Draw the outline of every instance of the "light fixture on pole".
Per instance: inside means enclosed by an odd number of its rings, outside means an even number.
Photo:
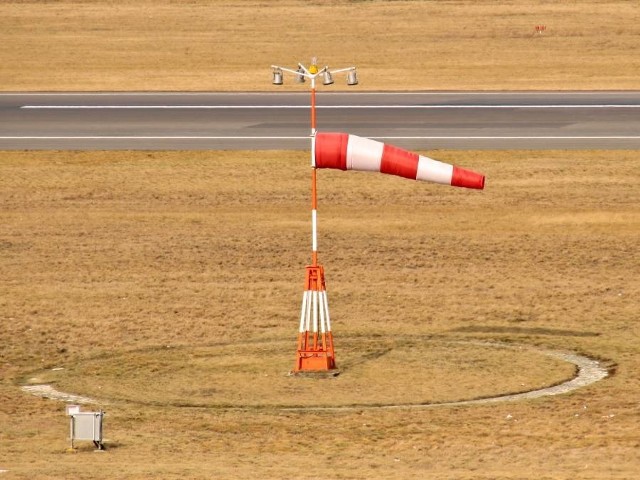
[[[347,72],[347,86],[353,86],[358,85],[356,67],[350,67],[342,69],[330,70],[328,65],[319,70],[317,64],[312,64],[308,69],[300,63],[297,70],[290,69],[283,67],[272,65],[273,73],[273,85],[283,85],[283,72],[287,72],[295,75],[295,79],[296,83],[305,83],[306,79],[311,79],[313,84],[316,78],[322,74],[323,79],[323,85],[330,85],[334,83],[333,74]],[[315,89],[314,85],[311,89]]]
[[[326,70],[323,75],[324,79],[323,81],[323,85],[330,85],[334,83],[334,81],[331,74],[328,70]]]
[[[302,66],[299,66],[298,70],[297,71],[296,82],[299,83],[305,83],[305,72]]]
[[[331,328],[323,265],[318,264],[317,231],[317,170],[315,161],[316,119],[316,93],[315,88],[316,78],[322,74],[324,86],[334,84],[333,74],[347,72],[347,85],[354,85],[358,84],[355,66],[331,71],[327,65],[320,70],[314,57],[309,68],[299,63],[297,70],[272,65],[274,78],[273,83],[281,86],[282,75],[278,77],[278,73],[287,72],[295,75],[297,83],[304,83],[305,79],[309,78],[311,86],[311,163],[312,170],[311,197],[312,250],[311,265],[306,266],[305,287],[302,300],[296,362],[293,372],[324,372],[337,369]],[[277,77],[281,82],[276,82]]]
[[[350,86],[354,86],[358,84],[357,74],[355,69],[348,71],[347,80],[347,84]]]
[[[271,82],[275,85],[282,85],[283,83],[283,72],[279,69],[274,69],[273,74],[273,82]]]

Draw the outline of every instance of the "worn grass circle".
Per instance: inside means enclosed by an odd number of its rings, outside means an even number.
[[[332,378],[314,378],[287,375],[293,365],[295,346],[291,342],[273,341],[222,344],[186,347],[165,347],[117,353],[87,360],[72,367],[46,373],[47,381],[55,384],[60,390],[78,393],[109,402],[126,402],[162,406],[222,408],[279,408],[408,405],[462,401],[528,391],[560,383],[575,375],[575,366],[527,348],[509,348],[496,344],[417,339],[408,337],[400,339],[341,338],[337,353],[340,375]]]

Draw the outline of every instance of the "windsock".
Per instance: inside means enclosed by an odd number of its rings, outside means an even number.
[[[324,133],[318,132],[315,137],[315,167],[320,168],[331,168],[344,170],[371,171],[379,172],[417,180],[475,189],[483,189],[485,179],[484,175],[407,151],[394,146],[369,139],[343,133]]]

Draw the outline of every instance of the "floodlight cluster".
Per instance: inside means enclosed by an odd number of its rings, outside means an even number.
[[[347,85],[353,86],[358,84],[357,72],[355,67],[351,67],[335,70],[331,70],[328,65],[319,69],[313,58],[312,64],[308,68],[299,62],[296,70],[283,67],[272,65],[273,75],[272,83],[275,85],[283,85],[284,81],[284,71],[295,75],[295,83],[305,83],[306,79],[314,80],[321,75],[323,85],[330,85],[334,83],[333,75],[337,73],[347,72]]]

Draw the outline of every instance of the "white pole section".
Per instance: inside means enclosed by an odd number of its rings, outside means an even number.
[[[313,292],[312,290],[313,300],[313,331],[314,333],[318,332],[318,292],[314,290]]]
[[[309,290],[305,292],[306,296],[306,302],[305,323],[305,331],[309,332],[310,328],[311,306],[311,296],[312,292]]]
[[[318,251],[317,238],[317,212],[314,208],[312,211],[312,249],[313,253]]]
[[[302,333],[304,332],[305,321],[307,305],[307,292],[306,290],[303,294],[301,313],[300,319],[300,323],[299,332]]]
[[[325,311],[324,298],[323,291],[319,291],[319,302],[320,324],[320,329],[322,334],[325,334]]]
[[[328,301],[327,292],[323,290],[322,294],[323,300],[326,316],[327,327],[327,331],[331,332],[330,316],[329,312]]]

